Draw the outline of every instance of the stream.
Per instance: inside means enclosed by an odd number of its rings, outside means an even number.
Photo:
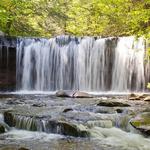
[[[120,94],[121,95],[96,95],[92,98],[74,98],[56,97],[54,93],[34,94],[28,93],[23,94],[17,93],[0,93],[0,123],[5,124],[6,133],[0,134],[0,150],[17,150],[22,147],[27,149],[38,150],[100,150],[149,150],[150,144],[150,139],[137,130],[132,127],[129,123],[130,119],[136,115],[145,111],[148,111],[150,105],[148,102],[140,101],[134,101],[128,100],[129,94],[124,95]],[[122,107],[116,106],[112,107],[106,106],[100,106],[97,104],[104,101],[108,102],[113,101],[128,104],[130,107]],[[15,123],[13,124],[12,117]]]

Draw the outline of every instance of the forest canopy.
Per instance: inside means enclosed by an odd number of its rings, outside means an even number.
[[[103,37],[112,36],[123,36],[134,35],[139,36],[143,35],[146,37],[150,37],[150,0],[0,0],[0,30],[8,35],[15,36],[34,36],[49,37],[62,34],[66,34],[80,36],[88,35],[91,36],[105,36]]]

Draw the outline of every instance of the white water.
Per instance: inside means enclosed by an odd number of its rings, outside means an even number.
[[[22,140],[26,140],[24,139],[30,140],[30,139],[32,140],[35,139],[33,140],[38,139],[42,139],[42,141],[48,141],[54,139],[60,139],[65,137],[63,135],[55,134],[50,134],[49,132],[49,134],[41,132],[34,132],[23,130],[11,129],[13,130],[11,130],[3,135],[7,135],[7,138],[5,139],[9,139]]]
[[[150,139],[148,138],[144,138],[143,136],[136,134],[132,133],[128,133],[121,130],[117,128],[105,128],[95,127],[91,129],[90,128],[91,137],[89,142],[94,141],[97,143],[90,146],[94,149],[98,149],[101,147],[105,149],[105,150],[109,149],[120,150],[149,150],[150,146]],[[35,140],[39,140],[41,142],[50,142],[55,140],[64,139],[64,136],[57,134],[50,134],[39,132],[34,132],[22,130],[16,130],[14,129],[4,134],[6,140],[12,140],[22,141],[24,144],[26,140],[27,141],[31,141],[34,143]],[[76,147],[72,147],[75,149],[76,149]],[[80,147],[81,149],[83,148],[81,147]],[[69,139],[68,142],[69,144]],[[47,149],[49,148],[44,148]]]
[[[92,137],[97,138],[100,140],[101,145],[109,145],[109,147],[114,147],[118,150],[149,150],[150,148],[150,140],[149,138],[145,138],[141,135],[133,133],[129,133],[125,132],[120,129],[116,128],[105,128],[95,127],[90,130],[91,134]]]
[[[100,92],[105,91],[121,92],[140,91],[145,91],[144,59],[144,55],[145,49],[144,40],[141,38],[137,40],[133,37],[113,38],[95,39],[90,37],[78,38],[66,36],[61,36],[56,38],[48,39],[18,39],[17,50],[17,86],[19,90],[32,91],[53,91],[61,89],[68,90],[96,91]]]

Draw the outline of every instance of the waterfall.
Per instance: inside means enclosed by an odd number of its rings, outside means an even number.
[[[49,39],[29,38],[19,38],[17,44],[17,85],[18,89],[23,90],[53,91],[61,89],[68,90],[98,91],[119,91],[123,92],[130,91],[140,91],[145,90],[145,66],[144,62],[145,52],[145,42],[143,38],[136,39],[133,37],[107,38],[102,38],[86,37],[80,38],[69,36],[59,36],[54,38]]]

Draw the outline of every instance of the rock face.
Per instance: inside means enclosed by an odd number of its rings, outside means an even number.
[[[113,107],[129,107],[130,105],[126,103],[119,102],[115,101],[101,101],[96,105],[100,106]]]
[[[130,120],[130,124],[135,128],[143,133],[143,134],[150,135],[150,112],[146,112],[148,113],[143,113]]]
[[[0,90],[3,91],[11,90],[15,90],[16,86],[16,40],[17,42],[16,38],[8,37],[4,36],[0,36]]]
[[[4,120],[10,127],[14,127],[16,123],[16,122],[12,113],[12,112],[7,111],[5,112],[4,113]]]
[[[4,133],[5,131],[5,129],[3,125],[1,123],[0,126],[0,134]]]
[[[67,91],[61,90],[59,91],[57,91],[56,94],[57,97],[64,97],[77,98],[92,98],[93,96],[85,92],[77,91],[69,91],[65,90]]]

